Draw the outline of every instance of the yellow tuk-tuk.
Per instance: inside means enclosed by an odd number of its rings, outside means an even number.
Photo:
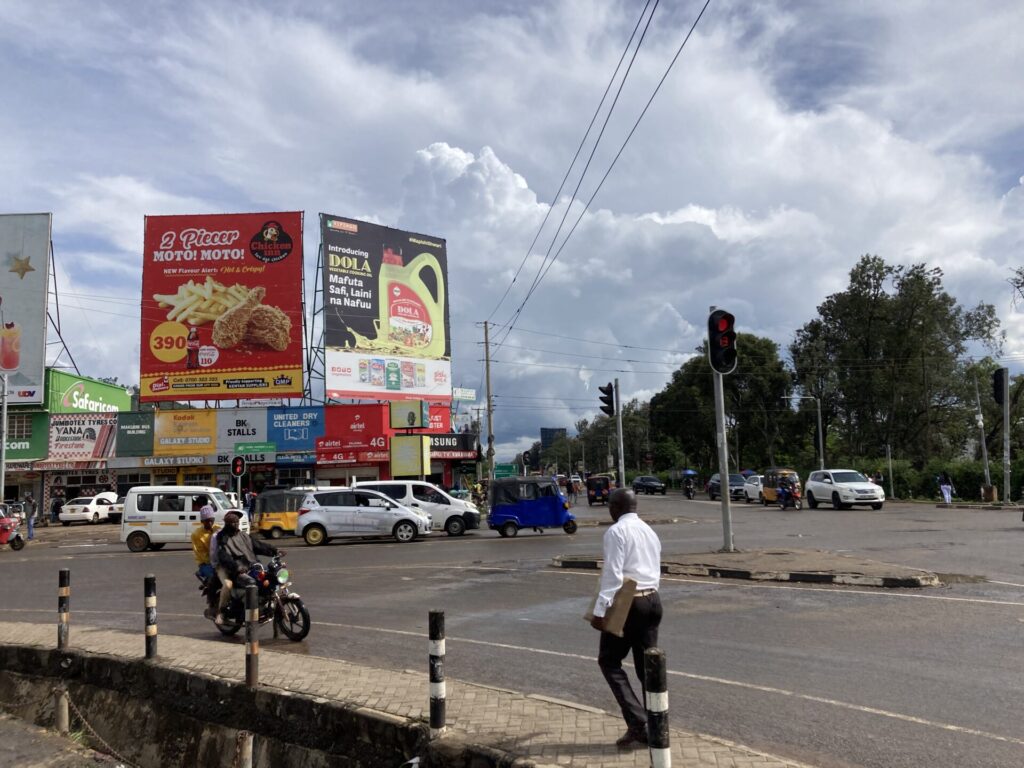
[[[798,473],[790,468],[780,467],[772,467],[764,471],[764,476],[761,493],[762,497],[761,500],[763,505],[774,504],[778,503],[778,498],[777,489],[781,478],[786,477],[794,484],[796,489],[802,493],[802,489]]]
[[[276,539],[286,535],[293,535],[298,521],[298,511],[305,496],[305,491],[300,489],[275,489],[266,491],[257,496],[254,511],[254,517],[257,525],[257,529],[263,537]]]

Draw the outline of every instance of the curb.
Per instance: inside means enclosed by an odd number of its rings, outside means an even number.
[[[837,573],[814,571],[757,571],[739,568],[663,563],[661,569],[663,574],[760,581],[772,581],[884,588],[919,588],[942,585],[936,574],[927,573],[913,576],[869,576],[853,573]],[[563,557],[559,556],[552,559],[553,567],[599,570],[603,563],[602,559]]]
[[[612,525],[613,521],[609,519],[599,520],[582,520],[577,516],[576,521],[579,527],[606,527]],[[673,518],[647,518],[643,519],[650,525],[663,524],[670,524],[677,523],[681,521],[685,521],[690,522],[689,518],[672,517]]]
[[[1024,506],[1017,504],[1012,504],[956,503],[946,504],[944,502],[935,504],[936,509],[966,510],[1005,511],[1017,513],[1024,512]]]

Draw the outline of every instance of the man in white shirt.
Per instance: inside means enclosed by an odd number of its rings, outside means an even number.
[[[614,523],[605,533],[603,539],[604,560],[598,597],[593,611],[592,626],[601,631],[598,663],[620,707],[627,726],[626,734],[615,742],[622,749],[636,749],[648,745],[645,708],[636,695],[622,666],[623,659],[632,650],[635,671],[644,690],[644,651],[657,645],[658,629],[662,616],[662,606],[658,592],[661,572],[661,545],[657,533],[636,515],[637,499],[632,490],[616,489],[609,499],[609,511]],[[627,577],[636,581],[636,592],[627,617],[621,638],[604,631],[605,614]]]

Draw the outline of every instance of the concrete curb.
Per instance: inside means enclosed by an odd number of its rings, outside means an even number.
[[[601,520],[581,519],[577,516],[576,521],[579,527],[606,527],[612,525],[613,521],[610,519]],[[677,523],[681,521],[692,522],[689,518],[677,517],[669,518],[643,518],[649,525],[668,524]]]
[[[743,568],[663,563],[661,570],[663,574],[762,581],[772,581],[886,588],[919,588],[942,585],[936,574],[924,572],[913,576],[871,576],[847,572],[805,571],[757,571]],[[599,570],[604,562],[600,559],[557,556],[552,561],[553,567]]]
[[[939,509],[966,510],[1003,511],[1018,513],[1024,512],[1024,506],[1017,504],[977,503],[954,503],[948,504],[942,503],[938,503],[934,506]]]

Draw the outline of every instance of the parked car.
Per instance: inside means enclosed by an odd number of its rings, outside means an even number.
[[[401,543],[408,543],[431,533],[431,518],[427,512],[403,506],[379,492],[364,488],[337,487],[307,492],[298,511],[298,520],[295,530],[296,535],[303,537],[308,546],[318,546],[329,542],[332,538],[351,537],[391,536]]]
[[[67,526],[74,522],[88,522],[94,524],[107,519],[110,507],[117,502],[117,495],[112,492],[104,492],[95,496],[75,498],[65,503],[59,515],[59,519],[63,526]]]
[[[662,495],[666,495],[666,486],[657,478],[653,476],[638,476],[633,480],[632,487],[635,494],[644,493],[648,495],[658,493]]]
[[[481,524],[481,515],[477,507],[469,500],[455,498],[433,484],[417,481],[391,480],[393,481],[360,481],[353,483],[352,488],[364,488],[382,493],[404,507],[422,510],[431,516],[433,527],[437,530],[443,530],[450,536],[462,535],[465,531],[479,529]]]
[[[116,501],[108,507],[107,518],[109,522],[116,524],[120,523],[123,515],[125,496],[121,496],[116,499]]]
[[[763,494],[762,490],[763,484],[763,475],[751,475],[746,478],[744,485],[744,499],[746,503],[761,502],[763,498]]]
[[[730,473],[728,477],[729,490],[730,498],[735,500],[744,498],[744,479],[742,475],[737,473]],[[707,490],[709,499],[713,501],[722,495],[720,477],[719,473],[715,473],[711,477],[708,483]]]
[[[856,505],[867,505],[876,510],[882,509],[885,499],[884,490],[858,471],[846,469],[829,469],[811,473],[806,483],[805,494],[808,505],[813,509],[820,503],[831,502],[833,509],[848,509]]]

